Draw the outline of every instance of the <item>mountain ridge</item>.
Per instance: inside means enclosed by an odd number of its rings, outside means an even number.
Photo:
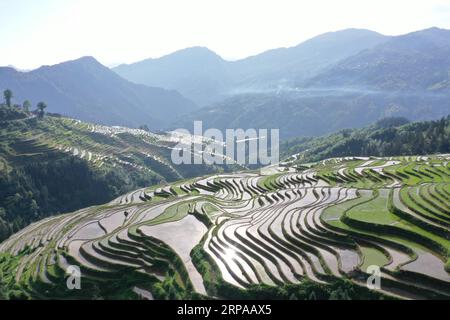
[[[180,50],[156,59],[147,59],[132,64],[122,65],[112,69],[120,75],[134,82],[171,89],[175,89],[201,106],[223,99],[239,91],[257,87],[275,87],[286,82],[285,75],[289,75],[287,81],[291,83],[300,75],[303,79],[307,74],[315,72],[332,62],[360,51],[365,48],[370,47],[388,38],[378,33],[363,29],[347,29],[320,35],[292,47],[278,48],[265,51],[259,54],[242,59],[230,61],[224,59],[206,47],[193,47]],[[320,51],[321,55],[311,54]]]
[[[341,61],[334,66],[305,83],[306,87],[321,86],[334,86],[339,85],[344,87],[357,85],[392,91],[397,90],[408,90],[412,91],[426,89],[450,89],[450,84],[448,71],[450,67],[450,30],[435,28],[430,28],[403,35],[394,37],[383,43]],[[387,73],[391,79],[383,78]]]
[[[397,116],[405,116],[414,121],[435,119],[447,115],[450,105],[450,30],[432,28],[405,35],[390,37],[377,45],[322,68],[315,76],[307,79],[295,78],[275,88],[256,86],[257,89],[239,92],[231,97],[212,104],[174,122],[173,127],[187,127],[194,120],[203,120],[205,127],[223,128],[279,128],[282,139],[302,136],[321,135],[349,127],[362,127],[384,117]]]
[[[63,114],[84,120],[97,122],[110,125],[126,125],[134,127],[145,124],[155,129],[160,129],[176,114],[187,112],[193,108],[193,103],[182,96],[176,91],[136,84],[124,79],[101,64],[94,58],[88,56],[51,66],[44,66],[28,72],[20,72],[10,68],[0,68],[0,88],[13,90],[16,102],[26,98],[35,103],[39,101],[46,101],[49,106],[49,111]]]

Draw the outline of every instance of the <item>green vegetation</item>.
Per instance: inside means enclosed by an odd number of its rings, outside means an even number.
[[[223,169],[211,166],[196,166],[192,169],[187,166],[172,166],[168,159],[170,152],[167,142],[157,140],[164,137],[149,133],[145,135],[140,131],[117,129],[122,131],[113,134],[114,128],[98,126],[50,114],[44,118],[46,103],[38,103],[37,117],[28,111],[31,103],[27,100],[22,108],[1,104],[0,110],[0,241],[34,221],[56,214],[73,211],[84,207],[107,202],[122,194],[134,189],[204,173],[215,172]]]
[[[367,129],[344,131],[337,135],[308,142],[308,150],[265,175],[252,171],[222,174],[236,168],[223,166],[174,166],[168,160],[172,144],[166,135],[150,133],[145,127],[137,129],[93,125],[51,114],[44,117],[45,103],[39,103],[35,114],[28,112],[30,103],[9,107],[6,100],[0,108],[2,116],[0,134],[0,240],[9,238],[0,244],[0,297],[8,299],[135,299],[142,296],[164,299],[236,298],[241,299],[353,299],[408,298],[412,297],[448,299],[450,295],[450,168],[448,155],[369,157],[338,157],[341,152],[387,154],[399,144],[406,154],[417,153],[412,141],[419,138],[419,147],[436,152],[447,148],[449,118],[433,122],[406,124],[404,119],[386,119]],[[66,288],[66,270],[69,265],[81,266],[83,290],[71,291]],[[380,291],[364,288],[368,266],[380,266],[384,285]],[[330,154],[336,157],[313,163],[305,160],[320,158]],[[358,147],[366,143],[378,146],[376,151]],[[439,141],[434,147],[428,147],[429,140]],[[329,144],[345,135],[342,143]],[[419,135],[425,140],[421,146]]]
[[[189,213],[190,209],[191,203],[187,202],[183,203],[172,206],[168,208],[160,215],[154,219],[149,222],[150,225],[154,225],[162,223],[164,223],[181,220],[183,218]]]
[[[362,265],[360,267],[361,270],[365,271],[370,266],[374,265],[382,267],[386,265],[390,262],[389,261],[385,254],[379,250],[373,247],[368,247],[362,246],[360,247],[363,257],[364,255],[364,261]]]
[[[450,153],[450,115],[437,121],[430,121],[416,122],[405,124],[405,120],[400,118],[391,118],[383,119],[371,126],[361,129],[346,129],[334,134],[317,138],[311,137],[297,138],[284,142],[281,146],[283,157],[288,157],[293,154],[297,154],[296,158],[301,162],[305,162],[316,161],[328,158],[336,157],[357,156],[376,156],[383,157],[388,156],[411,155],[441,153]]]
[[[11,101],[13,97],[13,93],[10,89],[6,89],[3,93],[6,105],[9,108],[11,108],[12,104],[11,106]]]
[[[0,174],[0,239],[4,240],[11,234],[21,229],[32,222],[54,214],[73,211],[91,205],[104,203],[131,189],[134,189],[149,182],[144,176],[130,175],[122,170],[98,170],[90,167],[85,161],[71,157],[63,156],[59,159],[57,158],[39,162],[31,162],[7,172],[3,171]]]
[[[271,175],[256,175],[253,171],[183,180],[170,185],[166,183],[129,192],[108,203],[39,221],[18,232],[0,245],[0,293],[8,299],[78,298],[135,299],[142,290],[155,299],[200,299],[213,298],[240,299],[357,299],[420,298],[446,299],[450,298],[450,233],[449,226],[450,168],[448,155],[379,158],[336,158],[307,164],[296,170],[274,169]],[[74,292],[65,288],[65,271],[68,265],[81,266],[83,290]],[[364,286],[373,265],[380,267],[382,286],[380,290],[370,290]],[[39,122],[62,121],[48,117]]]
[[[0,105],[0,122],[3,126],[3,122],[5,121],[22,119],[27,117],[27,113],[17,108],[13,107],[8,107],[5,105]]]
[[[37,104],[38,116],[39,118],[43,118],[45,114],[45,110],[47,107],[47,106],[44,102],[40,102]]]
[[[377,191],[375,197],[368,201],[362,204],[352,207],[350,210],[346,211],[347,216],[350,218],[367,222],[392,225],[398,223],[400,219],[394,215],[389,212],[388,206],[389,190],[383,189]]]

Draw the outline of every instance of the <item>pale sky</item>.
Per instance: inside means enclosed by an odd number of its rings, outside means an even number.
[[[13,65],[20,68],[29,69],[73,59],[88,55],[93,56],[106,65],[135,62],[149,57],[156,58],[183,48],[200,45],[208,47],[226,59],[236,59],[256,54],[272,48],[292,46],[321,33],[349,28],[365,28],[389,35],[398,35],[434,26],[450,29],[450,0],[312,0],[308,1],[294,0],[0,0],[0,65]]]

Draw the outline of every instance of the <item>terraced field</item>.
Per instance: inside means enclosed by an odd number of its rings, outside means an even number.
[[[171,160],[171,153],[174,147],[191,137],[174,132],[160,133],[154,133],[143,130],[116,126],[106,126],[89,123],[69,118],[49,116],[39,121],[34,118],[27,118],[7,123],[0,133],[1,141],[7,143],[4,150],[0,147],[0,167],[4,164],[18,165],[32,161],[38,162],[52,154],[64,154],[82,159],[88,162],[91,167],[113,170],[117,168],[123,169],[129,172],[137,172],[147,177],[152,176],[156,177],[161,181],[174,181],[207,173],[212,173],[230,170],[226,165],[221,166],[220,171],[218,167],[203,165],[194,167],[186,165],[174,165]],[[230,169],[242,169],[243,167],[233,164]],[[197,142],[206,144],[208,140],[202,140]]]
[[[377,158],[339,158],[293,167],[288,163],[262,170],[209,176],[156,187],[137,190],[105,204],[40,221],[14,235],[0,245],[0,276],[5,286],[32,298],[95,298],[99,292],[110,297],[178,298],[180,292],[190,293],[189,298],[207,296],[219,298],[230,297],[230,292],[240,292],[256,286],[267,288],[301,284],[307,279],[325,287],[337,279],[347,279],[359,288],[365,286],[369,266],[378,265],[381,271],[381,287],[377,293],[400,298],[450,298],[450,155]],[[81,268],[81,290],[67,290],[65,272],[70,264]]]

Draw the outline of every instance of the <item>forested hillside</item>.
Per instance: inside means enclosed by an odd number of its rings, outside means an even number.
[[[154,173],[142,172],[135,170],[128,170],[124,167],[118,166],[113,168],[107,165],[100,167],[92,165],[87,160],[76,157],[71,153],[60,150],[51,145],[51,140],[43,138],[46,132],[64,136],[60,131],[52,131],[57,127],[51,124],[62,120],[55,118],[39,119],[29,114],[27,119],[22,117],[27,114],[15,108],[8,108],[4,106],[0,108],[0,113],[11,115],[17,120],[8,121],[3,119],[0,124],[0,241],[32,222],[54,214],[70,211],[95,204],[103,203],[127,191],[146,185],[159,182],[163,179]],[[71,133],[67,130],[65,137],[70,137]],[[72,133],[75,139],[78,134]],[[19,121],[20,117],[24,119]]]
[[[284,157],[295,155],[296,159],[304,162],[315,161],[327,158],[349,156],[375,156],[416,155],[440,153],[450,153],[450,115],[439,120],[407,123],[408,120],[401,118],[387,118],[380,120],[373,125],[362,129],[346,129],[330,135],[316,138],[310,137],[293,139],[283,143],[281,148]]]
[[[151,183],[153,181],[143,175],[127,173],[123,170],[97,170],[90,167],[86,161],[60,153],[55,153],[46,160],[37,162],[32,161],[8,171],[2,170],[0,174],[0,240],[3,240],[12,233],[17,231],[32,222],[54,214],[72,211],[95,204],[101,204],[129,190]],[[153,182],[157,182],[156,177]]]
[[[91,124],[55,115],[52,116],[38,111],[29,112],[18,106],[10,106],[0,105],[0,184],[0,241],[32,222],[48,216],[71,211],[92,205],[105,203],[124,193],[138,188],[196,176],[229,170],[226,166],[220,167],[204,165],[193,166],[185,165],[174,166],[170,160],[172,142],[170,136],[154,134],[141,129],[131,129],[123,127],[110,127]]]

